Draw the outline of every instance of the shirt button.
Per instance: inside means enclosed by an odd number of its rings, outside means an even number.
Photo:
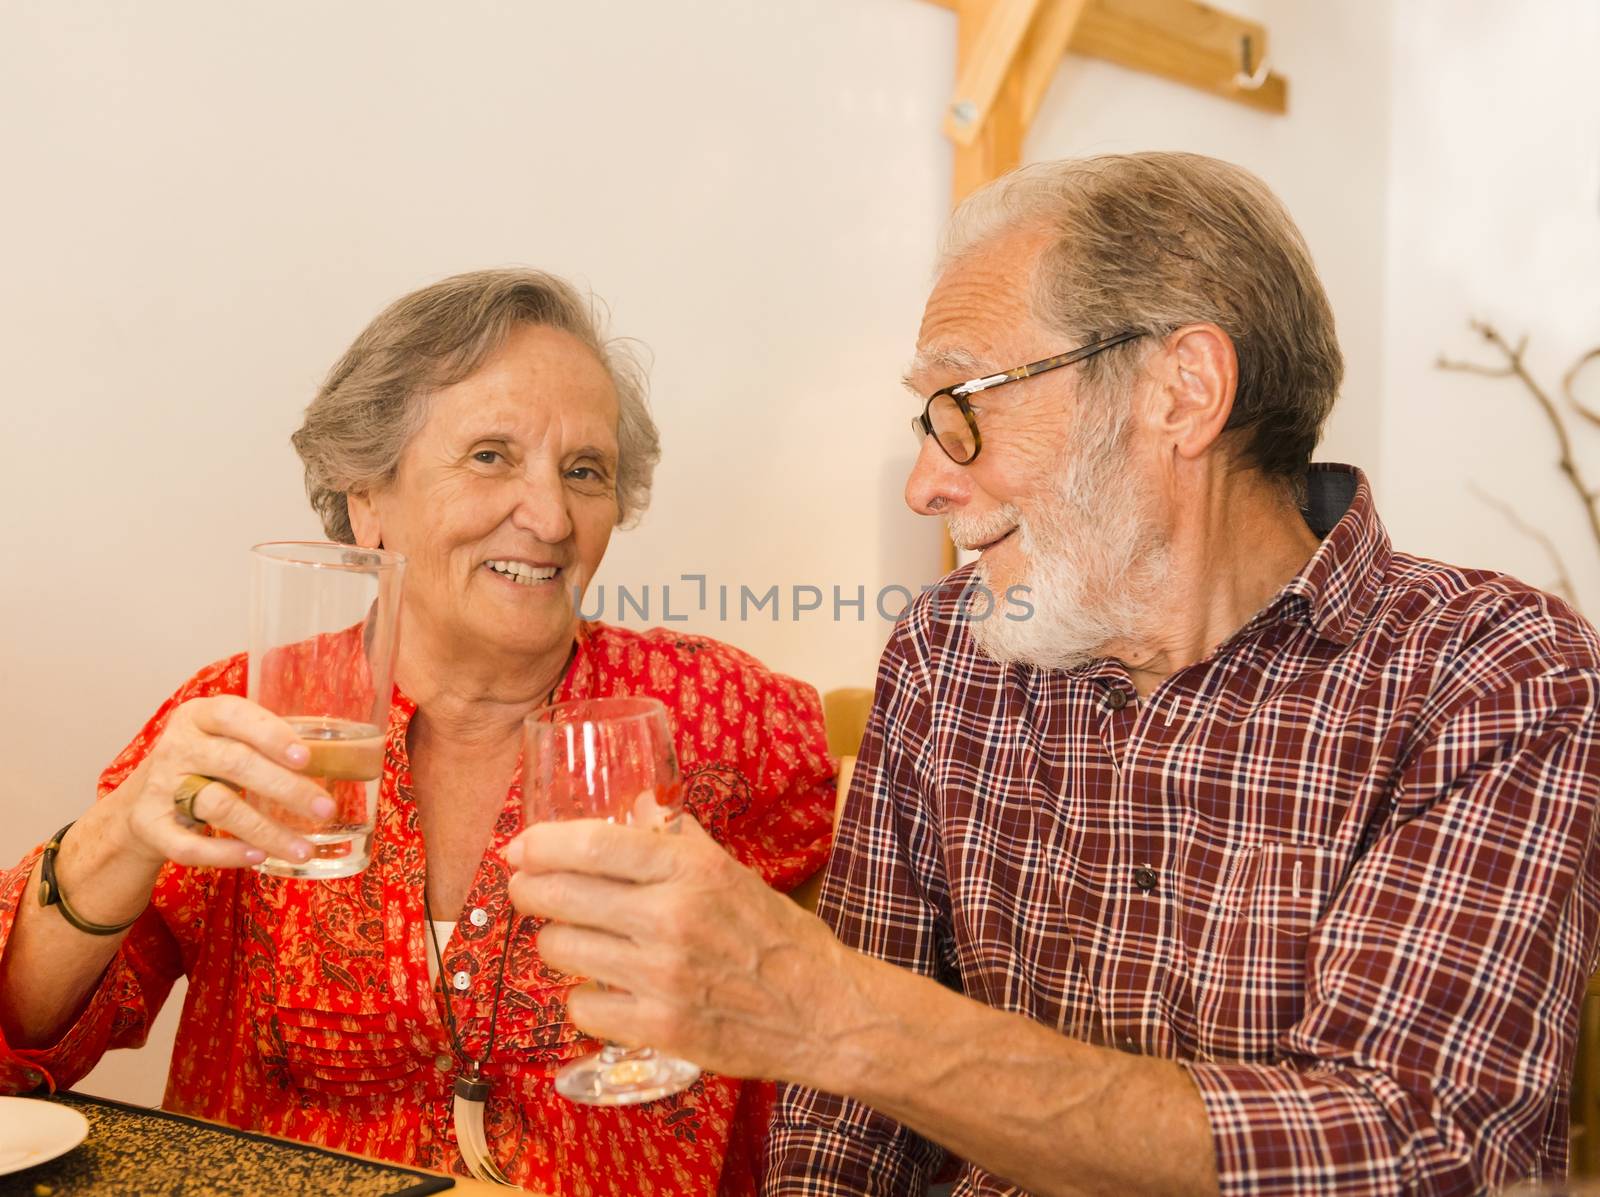
[[[487,912],[481,908],[473,908],[470,912],[468,917],[472,925],[480,928],[486,926],[489,920]]]
[[[1113,689],[1106,695],[1105,704],[1110,711],[1118,711],[1124,708],[1128,701],[1126,693],[1120,689]]]
[[[452,979],[453,986],[459,991],[465,991],[469,988],[471,979],[469,974],[463,970],[455,973]]]
[[[1158,877],[1155,871],[1147,867],[1139,867],[1133,870],[1133,880],[1137,889],[1146,894],[1152,893],[1157,887]]]
[[[437,1069],[442,1072],[449,1072],[453,1063],[452,1057],[445,1053],[441,1053],[435,1056],[434,1063]]]

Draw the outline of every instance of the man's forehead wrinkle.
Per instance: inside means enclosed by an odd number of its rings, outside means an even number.
[[[984,256],[955,263],[937,282],[926,306],[919,341],[921,347],[965,348],[980,355],[993,349],[992,339],[1005,336],[1010,330],[1032,323],[1033,307],[1029,273],[1006,255]]]
[[[924,394],[938,386],[1015,367],[1022,353],[1038,340],[1032,284],[1034,262],[1043,243],[1036,234],[1000,236],[951,260],[936,280],[922,319],[916,354],[905,378],[912,391]]]

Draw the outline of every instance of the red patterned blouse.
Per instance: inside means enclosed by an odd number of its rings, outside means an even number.
[[[77,1022],[50,1048],[17,1051],[0,1040],[0,1093],[71,1085],[109,1048],[140,1045],[177,976],[190,978],[164,1102],[169,1109],[352,1152],[447,1171],[462,1172],[450,1114],[455,1063],[441,1004],[430,982],[423,902],[426,857],[415,808],[406,739],[415,704],[396,688],[371,867],[353,878],[312,883],[271,878],[249,871],[164,868],[152,899]],[[762,1162],[771,1086],[706,1075],[679,1096],[639,1107],[610,1109],[576,1106],[554,1092],[551,1077],[562,1062],[593,1048],[565,1018],[565,984],[537,956],[534,920],[518,918],[507,902],[504,846],[520,829],[520,783],[514,781],[443,958],[447,990],[468,1052],[482,1053],[508,917],[515,920],[494,1048],[484,1072],[493,1085],[485,1126],[498,1164],[516,1182],[557,1195],[754,1193]],[[719,642],[658,629],[644,633],[586,623],[559,697],[643,694],[661,698],[672,714],[689,809],[704,827],[777,889],[788,890],[819,869],[828,853],[834,790],[817,693]],[[202,669],[166,703],[100,778],[102,796],[119,785],[151,749],[176,705],[195,697],[245,693],[243,656]],[[0,953],[3,948],[39,853],[0,875]]]

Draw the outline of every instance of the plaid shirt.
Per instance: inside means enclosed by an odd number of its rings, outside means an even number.
[[[1063,672],[994,664],[978,652],[959,615],[965,569],[912,607],[883,654],[875,702],[822,898],[822,912],[846,944],[1061,1031],[1184,1063],[1207,1109],[1223,1194],[1465,1193],[1566,1165],[1569,1086],[1581,993],[1595,954],[1600,867],[1591,851],[1600,778],[1595,715],[1600,649],[1594,630],[1563,603],[1502,575],[1456,569],[1392,551],[1360,472],[1320,466],[1312,473],[1310,523],[1325,538],[1303,571],[1208,658],[1172,675],[1144,700],[1114,659]],[[919,1193],[943,1151],[858,1103],[791,1086],[776,1117],[766,1194]],[[957,1194],[1018,1193],[1006,1180],[967,1165]],[[1005,1102],[1004,1076],[969,1098],[982,1106]]]

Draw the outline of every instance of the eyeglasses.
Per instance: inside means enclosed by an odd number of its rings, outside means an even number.
[[[1099,353],[1145,335],[1141,331],[1129,330],[1101,339],[1070,352],[941,389],[930,396],[921,415],[911,419],[912,429],[919,442],[931,435],[950,459],[958,465],[967,465],[976,459],[983,445],[974,411],[969,402],[972,395],[1085,360]]]

